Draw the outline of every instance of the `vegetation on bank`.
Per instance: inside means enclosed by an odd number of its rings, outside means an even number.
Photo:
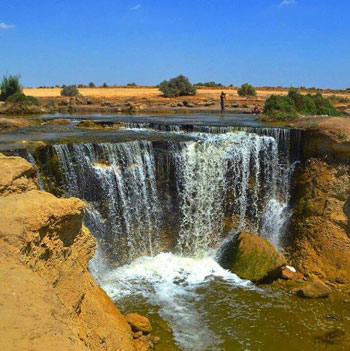
[[[14,114],[21,113],[39,113],[42,109],[39,100],[32,96],[27,96],[22,92],[22,88],[20,82],[20,75],[5,75],[2,80],[0,84],[0,100],[6,101],[0,112],[2,113]]]
[[[73,97],[77,95],[78,95],[79,91],[76,86],[77,85],[71,85],[69,86],[64,86],[62,90],[61,91],[61,96]]]
[[[266,100],[264,108],[264,115],[265,115],[275,120],[284,121],[293,120],[298,118],[299,114],[306,115],[318,115],[339,116],[341,114],[334,106],[330,100],[323,97],[321,93],[303,95],[295,89],[291,89],[287,96],[276,95],[272,95]]]
[[[243,83],[239,89],[238,87],[238,95],[242,97],[243,96],[249,97],[250,96],[256,96],[257,94],[255,88],[251,85],[247,83]]]
[[[4,101],[14,94],[19,93],[21,92],[22,88],[19,81],[21,76],[17,75],[4,75],[1,82],[0,87],[0,92],[1,90],[0,96],[0,100]]]
[[[162,91],[165,97],[173,97],[191,95],[195,95],[196,93],[196,87],[192,84],[190,82],[188,78],[182,75],[178,76],[167,81],[167,80],[162,81],[159,85],[159,90]]]
[[[202,82],[204,83],[200,82],[195,84],[196,87],[203,86],[203,87],[218,88],[223,88],[224,86],[223,84],[214,82],[215,81],[211,81],[207,82]]]
[[[34,106],[39,106],[41,105],[38,99],[32,96],[28,96],[21,92],[18,92],[8,97],[6,100],[7,103],[18,104],[25,106],[31,106],[36,105]]]

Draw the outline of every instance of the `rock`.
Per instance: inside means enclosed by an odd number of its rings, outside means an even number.
[[[178,102],[177,105],[178,107],[182,107],[185,105],[181,102]]]
[[[12,156],[8,157],[0,153],[0,195],[5,196],[14,193],[20,193],[25,191],[37,189],[38,188],[37,183],[35,178],[37,170],[35,166],[28,162],[24,159],[20,157],[16,157]]]
[[[59,102],[59,106],[68,106],[69,104],[69,100],[65,99],[66,100],[62,100]]]
[[[154,345],[158,344],[160,341],[160,337],[156,336],[154,336],[152,340]]]
[[[6,131],[33,126],[38,125],[38,122],[35,120],[26,118],[16,117],[10,117],[6,118],[2,117],[4,118],[0,118],[0,131]]]
[[[257,283],[269,283],[277,279],[280,275],[283,268],[286,264],[285,258],[277,252],[273,245],[263,238],[251,233],[241,232],[234,238],[233,255],[233,262],[231,267],[231,271],[243,279],[247,279]]]
[[[56,119],[52,119],[45,122],[45,125],[59,126],[60,125],[66,125],[70,124],[70,120],[63,118],[54,118]]]
[[[136,332],[140,331],[144,333],[149,333],[152,331],[152,327],[148,318],[140,315],[136,313],[131,313],[126,315],[126,319],[129,324],[132,328],[132,330]]]
[[[287,266],[283,269],[282,270],[281,275],[281,279],[288,280],[293,280],[297,281],[298,280],[302,280],[303,278],[303,274],[299,272],[296,272],[296,271],[293,267]],[[294,269],[291,269],[292,268]]]
[[[103,290],[97,285],[87,269],[88,261],[93,257],[96,247],[96,242],[89,231],[81,224],[85,205],[79,198],[60,199],[51,194],[36,190],[31,190],[32,186],[18,188],[17,180],[34,174],[37,169],[20,157],[7,157],[0,155],[0,172],[5,196],[0,196],[0,306],[7,306],[0,309],[0,349],[10,351],[31,349],[40,351],[53,350],[87,350],[98,351],[102,349],[126,351],[136,350],[137,342],[133,338],[131,328],[123,316]]]
[[[316,276],[330,285],[334,285],[337,289],[348,290],[350,286],[350,240],[348,235],[350,215],[349,209],[350,199],[350,169],[348,165],[332,161],[323,161],[316,159],[310,159],[298,171],[294,180],[294,209],[288,237],[288,256],[297,270],[305,274]]]
[[[189,102],[188,100],[184,100],[183,103],[184,106],[187,107],[191,108],[194,107],[194,104]]]
[[[133,335],[134,339],[138,339],[139,338],[143,335],[142,331],[137,331],[139,332],[135,332]]]
[[[295,291],[294,291],[298,296],[306,298],[321,298],[328,297],[331,292],[331,289],[321,281],[319,280],[315,280],[305,284],[299,288],[295,289]]]

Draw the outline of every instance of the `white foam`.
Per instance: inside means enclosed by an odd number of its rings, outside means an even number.
[[[192,258],[179,256],[169,253],[162,253],[154,257],[141,257],[129,264],[110,271],[98,279],[99,283],[112,299],[118,303],[119,299],[130,296],[141,296],[154,306],[158,306],[160,316],[168,322],[173,331],[176,341],[181,349],[192,350],[204,350],[215,342],[216,337],[206,324],[198,310],[194,307],[194,302],[199,296],[196,289],[212,279],[222,279],[235,286],[251,289],[255,289],[252,283],[241,279],[229,271],[222,268],[215,260],[212,253],[200,258]]]

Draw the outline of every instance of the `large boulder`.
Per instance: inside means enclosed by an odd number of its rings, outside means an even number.
[[[331,289],[325,284],[322,281],[318,280],[313,280],[315,281],[308,282],[304,284],[299,288],[295,290],[295,292],[298,296],[308,298],[321,298],[328,297],[331,292]]]
[[[281,254],[277,252],[273,245],[269,243],[266,239],[254,234],[243,232],[237,234],[233,242],[233,259],[231,269],[232,272],[236,274],[241,278],[250,280],[256,283],[269,283],[279,278],[282,270],[286,264],[286,260]]]
[[[152,327],[150,322],[148,318],[144,316],[140,315],[136,313],[131,313],[126,315],[126,319],[129,324],[134,332],[150,333],[152,331]]]

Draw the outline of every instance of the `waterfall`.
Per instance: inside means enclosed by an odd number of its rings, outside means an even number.
[[[101,248],[107,258],[121,262],[126,262],[135,257],[142,255],[154,255],[158,250],[159,215],[160,211],[157,190],[155,181],[153,147],[151,142],[143,141],[133,141],[133,142],[110,144],[87,144],[55,145],[54,149],[64,172],[66,193],[70,196],[76,196],[88,202],[85,221],[88,226],[99,240]]]
[[[277,247],[283,226],[282,212],[285,208],[289,197],[290,174],[290,164],[287,158],[280,158],[278,141],[274,137],[239,132],[218,135],[208,134],[198,134],[199,140],[183,143],[181,148],[174,146],[174,156],[176,164],[181,214],[182,218],[178,242],[178,246],[182,252],[190,255],[197,254],[218,243],[222,238],[224,219],[229,214],[237,229],[259,233],[269,239],[273,238],[273,242]],[[272,218],[280,220],[272,226]]]
[[[117,143],[85,144],[62,144],[52,146],[64,176],[64,188],[66,196],[73,196],[81,198],[88,203],[84,221],[99,241],[100,255],[110,262],[126,263],[142,255],[156,255],[164,248],[178,251],[187,256],[197,256],[220,243],[225,236],[236,230],[244,230],[260,234],[268,239],[278,248],[289,216],[288,205],[293,162],[290,156],[290,134],[288,129],[261,129],[258,134],[222,128],[218,134],[214,126],[212,130],[183,132],[170,127],[169,142],[133,141]],[[182,142],[179,133],[186,135]],[[170,137],[176,133],[176,140]]]

